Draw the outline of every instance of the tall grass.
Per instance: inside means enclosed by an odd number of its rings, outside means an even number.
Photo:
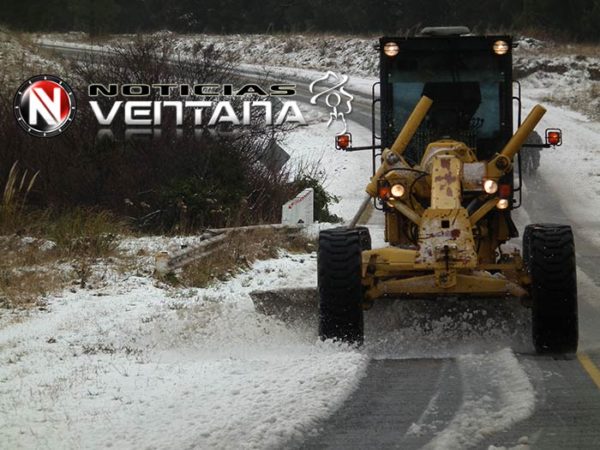
[[[93,208],[75,207],[58,211],[48,208],[43,211],[28,209],[26,204],[28,195],[32,190],[39,175],[39,171],[32,174],[26,169],[21,171],[17,160],[11,168],[4,186],[0,208],[0,234],[25,233],[51,239],[57,244],[57,248],[63,256],[82,256],[99,257],[111,254],[118,244],[117,237],[127,229],[122,220],[116,218],[114,214],[104,210],[97,210]]]
[[[18,166],[18,161],[15,161],[10,170],[3,190],[2,201],[0,204],[0,229],[4,232],[13,230],[26,221],[25,205],[27,200],[28,195],[31,191],[39,174],[39,171],[30,176],[28,169],[21,171]]]
[[[80,208],[72,209],[51,215],[46,226],[47,237],[54,241],[62,254],[68,257],[102,257],[111,255],[116,249],[118,245],[119,236],[127,231],[124,223],[113,214],[105,210],[96,210],[92,208]]]

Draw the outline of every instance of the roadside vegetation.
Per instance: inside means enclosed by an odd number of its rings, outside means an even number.
[[[71,73],[69,80],[76,93],[86,92],[88,83],[169,82],[194,84],[203,82],[222,83],[235,81],[231,70],[236,60],[229,55],[212,47],[197,46],[194,62],[172,63],[170,58],[177,53],[169,39],[142,38],[119,46],[116,54],[102,61],[59,62],[54,55],[47,55],[49,63],[39,56],[35,64],[21,64],[17,54],[33,52],[24,36],[2,32],[9,37],[1,49],[0,62],[7,61],[11,71],[2,75],[9,81],[0,92],[0,186],[2,196],[0,206],[0,250],[4,256],[0,262],[0,306],[9,307],[37,305],[41,297],[69,286],[85,287],[97,265],[128,265],[127,257],[119,252],[119,242],[125,237],[161,234],[196,234],[205,229],[280,222],[281,206],[308,185],[316,188],[318,201],[315,216],[321,220],[336,219],[327,210],[328,203],[336,199],[324,190],[316,176],[297,172],[292,168],[274,168],[264,163],[263,155],[273,143],[281,139],[286,130],[274,130],[258,124],[240,133],[217,133],[207,129],[177,137],[173,117],[165,117],[160,137],[123,139],[123,130],[115,126],[113,138],[99,138],[97,122],[86,102],[81,97],[76,120],[65,134],[51,139],[30,137],[16,125],[12,112],[12,96],[21,82],[32,75],[47,72],[46,67],[63,66],[59,73]],[[278,246],[290,249],[297,247],[296,238],[282,239],[257,233],[233,239],[224,258],[216,258],[205,273],[191,278],[209,280],[222,276],[223,270],[235,271],[254,260],[272,256]]]
[[[292,233],[288,230],[274,229],[260,229],[248,230],[233,234],[217,251],[205,258],[185,267],[176,275],[172,275],[167,278],[168,282],[176,286],[195,287],[203,288],[217,281],[223,281],[245,269],[249,269],[255,261],[279,257],[281,251],[286,251],[290,253],[310,253],[316,249],[316,240],[298,232]]]
[[[36,305],[43,308],[43,297],[59,290],[75,279],[79,279],[81,284],[90,264],[94,261],[115,255],[119,237],[126,229],[122,222],[107,211],[82,208],[74,208],[60,212],[50,208],[44,209],[30,208],[27,203],[28,196],[34,188],[39,172],[33,173],[21,169],[16,161],[11,168],[3,190],[0,205],[0,279],[0,307],[20,307]]]

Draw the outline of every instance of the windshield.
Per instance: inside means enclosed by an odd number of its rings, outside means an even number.
[[[425,142],[447,137],[463,141],[471,146],[487,152],[490,143],[498,140],[501,135],[501,110],[502,88],[505,76],[500,70],[497,61],[493,56],[479,52],[447,52],[441,53],[411,52],[396,60],[389,77],[392,89],[394,111],[393,116],[394,133],[398,133],[422,95],[426,95],[434,100],[433,106],[420,128],[412,144],[407,150],[407,156],[418,159],[423,151],[421,140]]]

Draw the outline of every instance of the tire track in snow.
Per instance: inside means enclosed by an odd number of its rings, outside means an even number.
[[[457,412],[448,425],[432,440],[424,448],[428,450],[448,450],[472,447],[491,435],[509,428],[516,423],[529,417],[535,410],[535,395],[533,387],[525,372],[510,349],[507,348],[490,354],[464,355],[456,358],[462,376],[463,388],[463,401]]]

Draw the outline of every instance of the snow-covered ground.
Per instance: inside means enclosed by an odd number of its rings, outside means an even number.
[[[438,430],[432,411],[426,411],[409,433],[433,433],[429,448],[459,448],[477,443],[482,434],[502,430],[532,413],[536,396],[523,368],[507,346],[523,345],[518,328],[528,326],[523,316],[492,319],[483,310],[465,311],[465,322],[456,326],[445,315],[433,321],[430,330],[419,331],[416,320],[400,328],[393,320],[406,318],[407,306],[395,306],[382,322],[369,315],[367,329],[374,339],[361,351],[318,341],[313,326],[294,328],[255,312],[248,293],[255,289],[316,285],[316,254],[291,255],[283,252],[280,258],[255,263],[249,271],[206,289],[184,289],[165,286],[140,270],[116,275],[94,289],[75,289],[47,299],[47,309],[0,321],[0,448],[275,448],[293,445],[314,432],[318,421],[333,413],[356,387],[370,358],[427,357],[455,357],[464,378],[478,383],[465,385],[463,404],[450,424]],[[181,37],[181,50],[197,41],[218,44],[233,41],[246,64],[296,67],[273,69],[285,73],[305,73],[308,79],[323,68],[352,69],[351,89],[369,94],[375,55],[371,39],[300,37],[286,41],[252,37],[236,39]],[[540,127],[553,126],[563,128],[565,145],[542,153],[541,175],[551,181],[563,208],[591,223],[596,222],[600,191],[600,124],[581,114],[553,106]],[[370,152],[344,153],[333,150],[333,132],[317,114],[308,127],[299,127],[284,143],[296,165],[318,163],[327,176],[327,189],[341,200],[331,211],[349,220],[359,206],[371,168]],[[537,69],[524,81],[525,109],[530,109],[534,102],[571,89],[573,78],[541,75]],[[123,241],[121,249],[138,258],[146,269],[157,251],[195,244],[193,238],[146,238]],[[370,131],[350,122],[356,146],[369,143]],[[581,72],[591,83],[596,60],[589,57]],[[527,40],[524,51],[537,51],[539,44]],[[480,325],[466,329],[460,327],[474,321]],[[439,335],[452,338],[440,344]]]
[[[259,262],[250,270],[225,283],[203,290],[175,290],[159,285],[150,278],[131,275],[101,289],[70,292],[48,299],[47,311],[34,314],[24,321],[6,325],[0,333],[0,448],[12,449],[27,448],[281,448],[314,431],[317,421],[333,413],[361,379],[367,356],[342,346],[318,342],[314,331],[287,328],[284,324],[255,312],[248,294],[252,289],[315,283],[315,255],[283,255],[279,259]]]
[[[552,149],[544,149],[542,153],[539,173],[553,191],[548,194],[557,198],[562,208],[569,217],[575,218],[578,224],[586,226],[586,237],[600,245],[600,232],[598,228],[600,201],[600,122],[590,119],[579,113],[546,104],[548,111],[537,129],[543,131],[546,127],[561,128],[563,132],[563,145]],[[528,110],[539,101],[543,103],[543,99],[526,98],[524,102],[524,108]]]

